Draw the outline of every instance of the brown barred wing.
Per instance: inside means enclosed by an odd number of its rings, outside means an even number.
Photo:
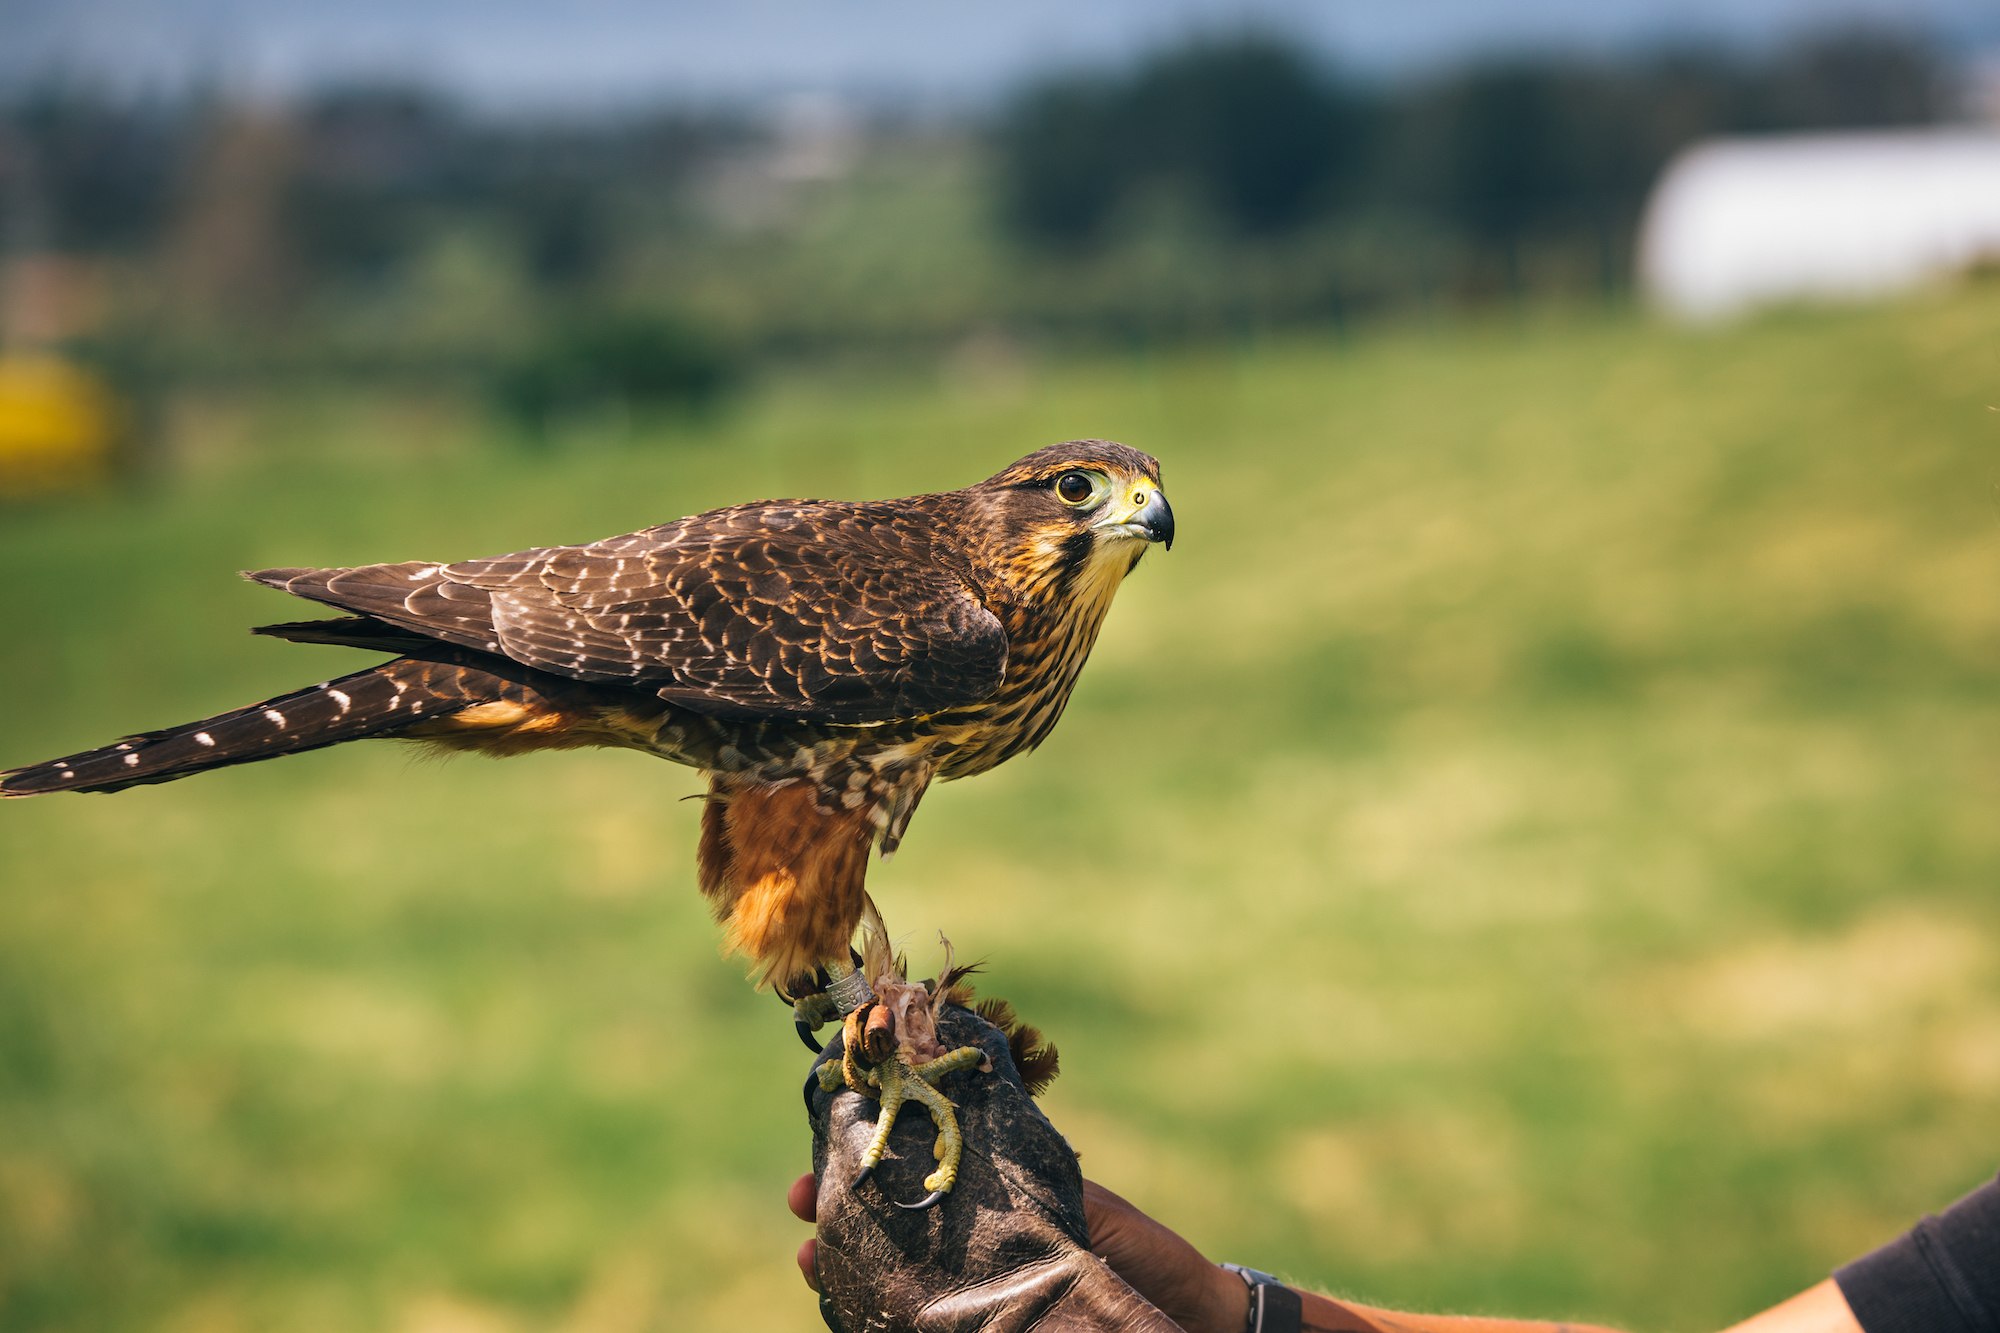
[[[773,503],[720,511],[585,546],[545,548],[449,565],[412,563],[339,570],[272,570],[251,578],[453,643],[503,655],[525,665],[584,682],[643,684],[675,704],[722,717],[792,716],[836,723],[864,723],[921,715],[981,701],[997,690],[1007,661],[1006,631],[976,595],[961,558],[940,546],[924,518],[877,505]]]

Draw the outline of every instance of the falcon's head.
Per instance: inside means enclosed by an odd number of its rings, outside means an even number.
[[[1081,440],[1050,446],[1030,454],[970,490],[976,512],[988,520],[986,537],[996,544],[1007,581],[1022,592],[1067,594],[1073,591],[1108,596],[1153,542],[1172,546],[1175,532],[1174,516],[1161,486],[1159,461],[1140,451],[1107,440]]]

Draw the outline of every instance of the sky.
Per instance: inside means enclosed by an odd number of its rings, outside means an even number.
[[[57,69],[125,88],[171,87],[197,78],[277,94],[321,82],[381,77],[430,81],[492,107],[582,106],[641,100],[753,97],[790,92],[866,93],[924,100],[977,101],[1038,68],[1116,59],[1187,33],[1253,25],[1294,32],[1359,70],[1388,75],[1496,49],[1628,47],[1667,36],[1759,44],[1839,21],[1875,21],[1928,31],[1954,47],[2000,48],[2000,5],[1993,0],[426,0],[0,0],[0,80],[16,81]]]

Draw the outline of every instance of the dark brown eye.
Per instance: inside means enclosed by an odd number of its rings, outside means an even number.
[[[1057,495],[1066,505],[1079,506],[1087,502],[1095,495],[1097,488],[1095,481],[1089,474],[1079,471],[1063,473],[1056,481],[1055,488]]]

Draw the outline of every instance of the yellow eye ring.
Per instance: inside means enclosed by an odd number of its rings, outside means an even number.
[[[1100,489],[1098,481],[1090,474],[1082,471],[1069,471],[1057,477],[1054,488],[1056,495],[1063,503],[1072,507],[1081,507],[1087,504],[1099,494]]]

